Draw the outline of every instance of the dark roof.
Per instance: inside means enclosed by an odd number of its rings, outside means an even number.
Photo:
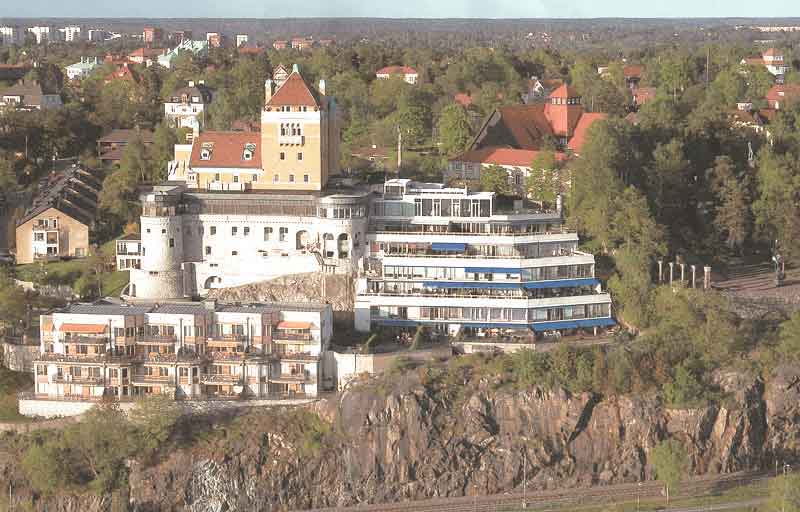
[[[154,308],[150,305],[139,305],[127,304],[123,305],[105,304],[93,304],[79,303],[77,304],[72,304],[59,311],[63,313],[78,314],[111,315],[132,315],[145,314]]]
[[[203,84],[198,83],[191,86],[182,87],[173,92],[170,99],[172,103],[181,102],[181,98],[185,95],[191,104],[193,102],[192,98],[199,97],[202,104],[207,104],[211,102],[212,98],[212,93],[210,89]]]
[[[213,311],[208,308],[202,303],[167,303],[163,304],[157,304],[149,313],[169,314],[192,315],[198,315],[207,314]]]
[[[22,101],[23,105],[33,105],[40,106],[41,102],[42,96],[48,94],[55,94],[55,93],[45,91],[37,81],[28,81],[22,80],[1,92],[0,96],[17,96],[22,97]]]
[[[137,135],[141,137],[143,143],[150,144],[154,142],[154,134],[151,130],[141,129],[116,129],[97,140],[100,143],[104,143],[108,144],[117,143],[128,144]]]
[[[82,223],[88,226],[93,222],[97,207],[98,195],[101,188],[101,178],[95,175],[94,172],[78,165],[70,165],[72,166],[54,171],[40,181],[37,194],[32,204],[23,217],[16,222],[18,226],[30,220],[51,208],[56,209]]]

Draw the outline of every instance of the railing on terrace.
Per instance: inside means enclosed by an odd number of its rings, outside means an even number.
[[[277,341],[281,340],[296,341],[303,341],[310,342],[314,341],[311,333],[291,333],[277,330],[273,332],[273,340]]]
[[[206,384],[227,384],[242,385],[243,383],[242,376],[238,375],[228,374],[206,374],[200,376],[201,383]]]
[[[281,374],[269,376],[269,380],[272,382],[295,382],[300,383],[311,382],[315,380],[316,376],[312,376],[307,372],[297,372],[299,373],[285,374]]]
[[[169,375],[165,376],[157,375],[133,374],[131,380],[135,383],[157,383],[155,384],[174,382],[174,377]]]
[[[38,400],[57,401],[74,402],[78,401],[85,402],[102,402],[106,401],[123,402],[133,402],[137,397],[127,396],[119,397],[115,395],[92,396],[74,395],[65,395],[53,396],[45,394],[30,392],[21,392],[17,394],[17,398],[21,400]]]
[[[137,344],[162,344],[177,343],[177,336],[173,335],[145,335],[136,341]]]
[[[577,234],[576,230],[565,228],[556,230],[552,230],[537,232],[490,232],[482,231],[478,232],[464,231],[431,231],[424,229],[426,226],[418,225],[416,226],[409,226],[410,229],[381,229],[375,226],[370,226],[368,232],[376,234],[409,234],[439,236],[479,236],[492,237],[496,236],[513,237],[521,237],[563,234]]]
[[[79,375],[81,376],[71,375],[68,374],[59,376],[57,375],[53,377],[53,382],[60,383],[90,384],[102,384],[104,381],[103,377],[97,376],[87,376]]]
[[[244,342],[248,339],[246,335],[241,334],[233,334],[229,335],[216,335],[209,338],[207,342],[216,343],[233,343]]]
[[[384,252],[384,257],[398,257],[421,258],[454,258],[477,259],[532,259],[583,255],[575,251],[571,251],[558,254],[547,254],[538,256],[517,254],[507,255],[490,255],[462,253],[444,254],[437,252],[429,251],[431,252],[399,253],[388,253]]]

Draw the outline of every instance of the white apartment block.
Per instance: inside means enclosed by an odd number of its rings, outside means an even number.
[[[8,45],[17,44],[21,44],[23,41],[23,35],[18,26],[0,26],[0,44]]]
[[[247,44],[249,40],[249,36],[246,34],[237,34],[236,37],[236,47],[238,48],[243,46]]]
[[[61,34],[61,40],[68,42],[80,41],[81,39],[82,30],[80,26],[67,26],[58,30]]]
[[[62,35],[60,32],[53,27],[49,26],[33,26],[26,30],[34,36],[37,44],[41,44],[60,40]]]
[[[177,399],[315,397],[322,389],[333,385],[333,375],[325,376],[322,361],[332,334],[332,314],[330,304],[266,304],[228,305],[184,302],[155,304],[75,304],[41,317],[41,339],[40,354],[34,364],[35,383],[34,400],[73,400],[90,402],[105,399],[124,401],[153,394],[166,394]]]
[[[163,299],[205,296],[211,289],[244,285],[293,273],[320,271],[335,273],[355,273],[364,254],[367,224],[368,195],[366,191],[292,194],[278,191],[253,194],[243,193],[194,191],[182,185],[160,185],[142,195],[141,238],[141,269],[132,269],[127,295],[141,299]]]
[[[137,234],[130,234],[116,241],[116,269],[120,270],[141,269],[141,237]]]
[[[412,330],[422,325],[442,334],[499,343],[510,340],[532,343],[540,334],[588,329],[593,331],[614,325],[611,315],[611,299],[595,277],[594,256],[578,251],[578,235],[564,228],[560,212],[525,210],[519,202],[505,211],[494,194],[397,179],[386,182],[382,198],[372,200],[364,276],[358,280],[355,313],[356,328],[367,332],[375,326]]]

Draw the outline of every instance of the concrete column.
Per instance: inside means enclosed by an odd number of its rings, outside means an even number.
[[[681,284],[683,285],[685,282],[685,265],[684,263],[680,263],[681,275]]]
[[[659,260],[658,263],[658,284],[661,284],[663,281],[663,260]]]
[[[669,262],[669,284],[671,285],[673,284],[674,274],[674,264],[673,262]]]
[[[691,281],[691,286],[693,289],[696,288],[696,265],[692,264],[694,265],[691,265],[691,272],[692,276]]]
[[[709,288],[710,290],[711,278],[711,267],[709,266],[704,266],[704,289],[708,290]]]

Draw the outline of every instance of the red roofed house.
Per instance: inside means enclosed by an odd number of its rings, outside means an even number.
[[[264,172],[261,167],[260,136],[259,132],[224,132],[206,131],[194,138],[186,179],[189,187],[217,191],[243,191],[252,188],[252,183],[257,183],[263,179]]]
[[[789,68],[786,64],[783,53],[775,48],[770,48],[764,52],[760,58],[756,57],[746,58],[741,61],[741,65],[764,66],[773,76],[784,75],[788,72]]]
[[[551,93],[546,103],[501,107],[495,110],[483,124],[467,151],[451,159],[445,172],[445,179],[458,179],[479,180],[481,169],[498,164],[509,170],[509,178],[516,185],[524,184],[522,178],[530,174],[532,162],[543,146],[544,139],[553,138],[558,146],[557,159],[562,161],[580,153],[590,126],[596,121],[606,119],[607,113],[585,113],[580,98],[574,89],[564,84]]]
[[[389,66],[378,70],[376,73],[376,79],[388,79],[393,76],[401,76],[404,80],[406,82],[413,85],[417,83],[418,79],[418,72],[413,68],[406,66]]]
[[[769,109],[779,110],[786,107],[790,104],[799,100],[800,100],[800,84],[786,84],[784,85],[775,85],[767,92],[766,97]]]
[[[640,107],[650,100],[654,99],[657,93],[657,89],[654,87],[638,87],[633,89],[632,94],[634,103],[637,108]]]
[[[128,55],[128,61],[139,64],[144,64],[149,67],[155,62],[158,56],[164,53],[164,49],[150,48],[139,48]]]
[[[138,78],[131,68],[128,62],[119,63],[114,71],[106,76],[104,80],[104,84],[109,84],[110,82],[119,80],[123,81],[127,81],[138,82]]]

